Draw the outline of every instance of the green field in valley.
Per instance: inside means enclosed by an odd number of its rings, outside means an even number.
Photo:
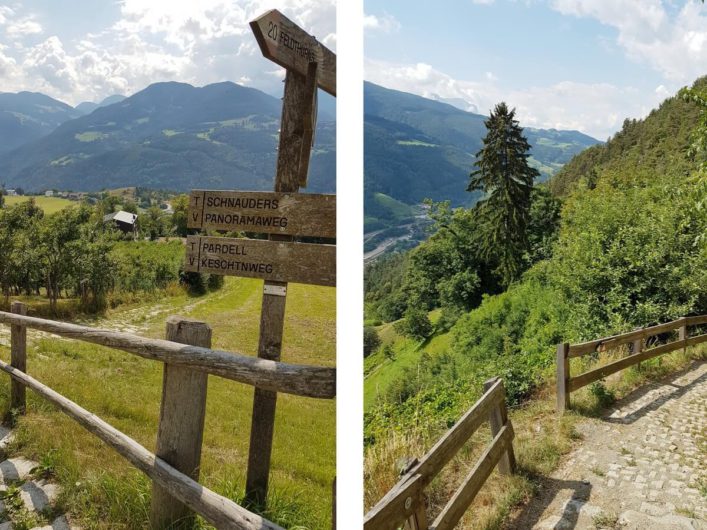
[[[149,528],[150,482],[111,449],[46,402],[29,392],[29,413],[20,419],[17,440],[9,451],[47,464],[64,488],[60,503],[83,528]],[[28,373],[118,428],[149,449],[154,451],[161,393],[162,364],[119,351],[75,341],[59,339],[30,331],[28,341]],[[331,526],[331,487],[335,472],[335,401],[279,395],[275,429],[269,505],[262,515],[287,528],[325,529]],[[255,355],[257,349],[262,280],[227,278],[223,289],[200,297],[190,297],[180,289],[173,289],[157,301],[119,307],[104,316],[82,323],[163,339],[166,317],[176,314],[204,321],[213,328],[213,348]],[[253,387],[212,376],[209,381],[206,421],[200,482],[217,492],[242,503],[247,463]],[[335,366],[335,288],[291,284],[288,290],[287,310],[282,359],[288,363]],[[9,360],[9,330],[3,325],[0,329],[0,357]],[[0,402],[7,408],[10,378],[0,379]]]
[[[49,215],[57,212],[68,206],[76,204],[76,202],[66,199],[58,197],[47,197],[43,195],[38,196],[5,196],[4,199],[6,205],[10,206],[28,201],[30,198],[34,199],[37,205],[44,210],[45,215]]]

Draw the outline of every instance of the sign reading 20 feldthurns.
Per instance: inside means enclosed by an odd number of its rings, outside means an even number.
[[[302,283],[329,286],[336,286],[336,246],[329,245],[236,238],[196,236],[188,236],[187,241],[187,249],[185,270],[192,272],[202,272],[223,275],[257,278],[273,281]]]

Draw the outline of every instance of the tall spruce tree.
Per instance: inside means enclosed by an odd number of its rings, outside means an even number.
[[[520,276],[525,252],[528,248],[527,228],[530,216],[531,194],[534,179],[540,173],[528,165],[528,152],[531,147],[523,135],[523,130],[515,119],[515,109],[509,110],[505,102],[498,103],[485,123],[488,132],[483,141],[483,147],[476,155],[476,170],[471,173],[467,191],[482,190],[486,197],[477,204],[477,210],[484,222],[484,231],[480,240],[481,251],[485,258],[496,263],[503,284],[507,285]]]

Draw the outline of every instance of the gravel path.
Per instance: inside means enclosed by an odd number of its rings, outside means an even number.
[[[514,529],[600,529],[655,530],[707,529],[707,362],[694,362],[690,369],[660,382],[648,384],[617,403],[603,418],[583,420],[577,428],[584,438],[581,444],[552,476],[544,480],[538,494],[508,526]]]

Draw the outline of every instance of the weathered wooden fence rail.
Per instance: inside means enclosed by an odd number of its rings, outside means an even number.
[[[154,482],[150,522],[151,528],[163,528],[179,521],[182,525],[196,513],[218,528],[239,529],[279,529],[277,525],[198,484],[206,404],[208,373],[273,391],[318,398],[335,398],[335,368],[294,365],[211,349],[211,329],[206,323],[171,316],[167,321],[167,340],[151,339],[124,333],[98,329],[26,316],[26,305],[13,301],[10,313],[0,311],[0,322],[11,326],[11,364],[0,361],[0,369],[12,376],[11,408],[23,412],[26,408],[25,387],[29,388],[58,407],[66,414],[113,448]],[[26,345],[28,328],[34,329],[81,341],[93,343],[128,352],[164,363],[163,389],[155,455],[131,438],[27,374]]]
[[[557,350],[557,407],[559,412],[563,412],[570,407],[570,393],[614,373],[646,360],[707,341],[707,333],[689,337],[688,327],[707,324],[707,315],[683,317],[673,321],[583,343],[572,345],[568,343],[559,344]],[[570,374],[570,359],[613,349],[630,343],[630,354],[626,357],[575,376]],[[650,338],[662,334],[671,332],[678,330],[678,339],[673,341],[646,349]]]
[[[418,461],[409,469],[395,486],[365,515],[364,530],[395,530],[404,524],[411,530],[451,530],[459,521],[497,464],[501,473],[510,474],[515,470],[515,460],[512,443],[514,436],[512,425],[507,416],[504,385],[501,379],[495,377],[484,384],[485,393],[443,437]],[[479,458],[459,488],[432,523],[428,523],[424,495],[424,490],[485,421],[489,421],[493,440]]]

